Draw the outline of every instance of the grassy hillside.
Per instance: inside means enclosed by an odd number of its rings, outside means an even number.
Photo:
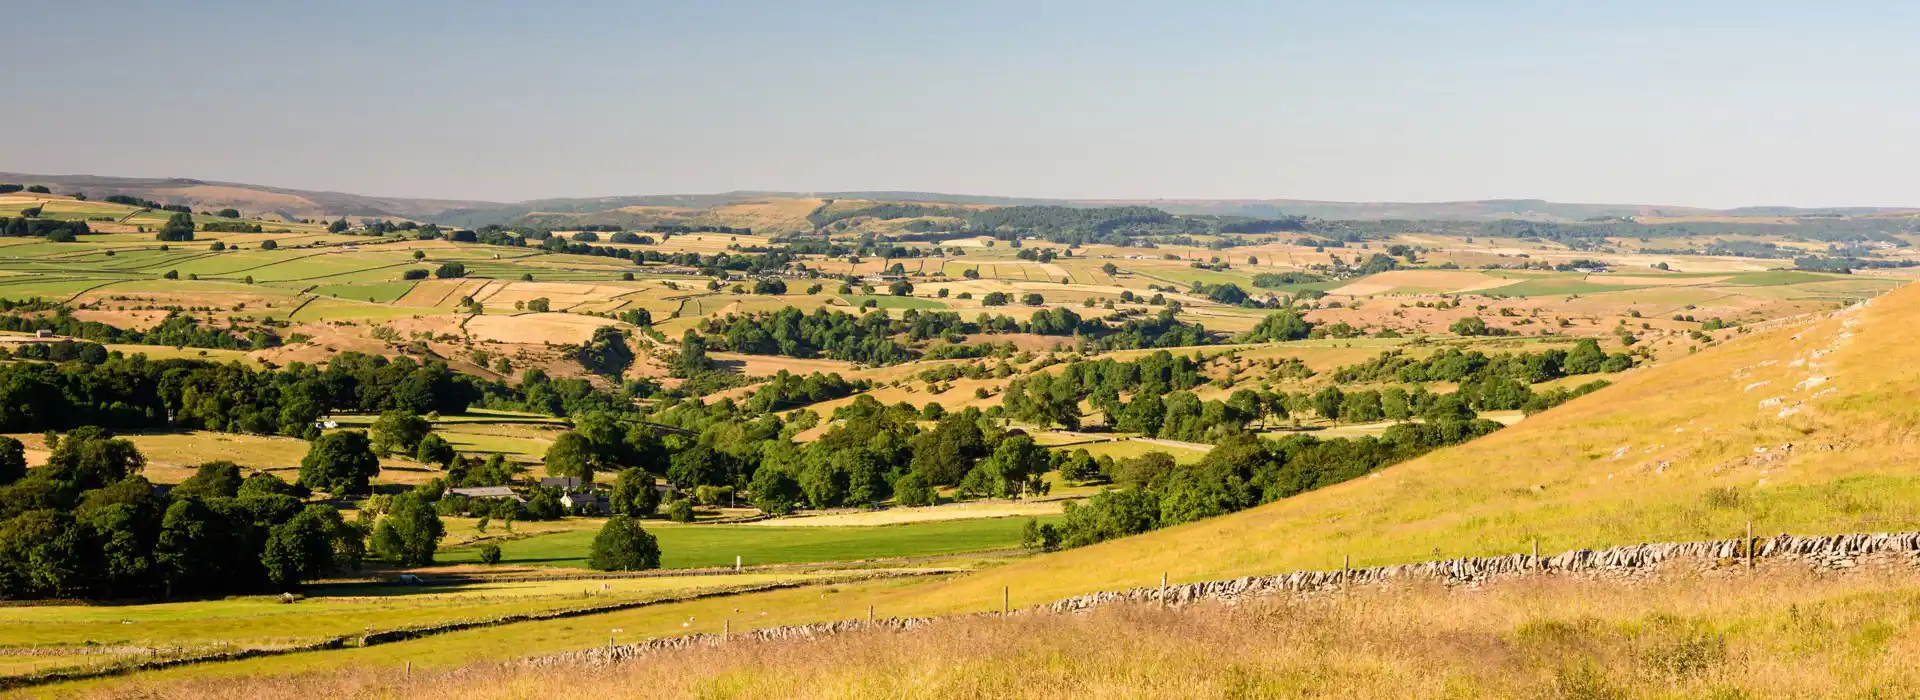
[[[1107,608],[1088,615],[969,619],[913,632],[856,633],[803,642],[743,643],[657,655],[640,662],[605,666],[567,664],[543,668],[498,664],[409,674],[384,666],[360,666],[298,680],[237,677],[134,685],[116,698],[290,697],[292,692],[331,697],[441,696],[471,698],[543,698],[555,687],[581,684],[609,697],[1001,698],[1168,697],[1195,698],[1608,698],[1913,697],[1920,685],[1907,623],[1920,609],[1912,572],[1893,575],[1820,578],[1787,574],[1658,583],[1644,587],[1561,579],[1521,580],[1474,592],[1427,588],[1173,611],[1148,607]]]
[[[1920,289],[1902,289],[1851,312],[1753,335],[1667,365],[1621,375],[1615,385],[1484,439],[1387,469],[1375,475],[1238,514],[1036,559],[915,593],[922,600],[984,600],[1012,585],[1031,603],[1092,590],[1154,583],[1164,571],[1177,580],[1211,579],[1285,570],[1338,568],[1348,554],[1356,565],[1526,551],[1537,537],[1543,551],[1647,541],[1737,536],[1751,519],[1758,533],[1805,533],[1920,526],[1920,482],[1903,455],[1920,418],[1915,399],[1920,390],[1920,330],[1907,320],[1920,313]]]

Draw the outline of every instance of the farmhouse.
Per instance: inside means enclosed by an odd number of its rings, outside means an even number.
[[[570,512],[581,515],[605,515],[609,510],[610,503],[606,496],[596,492],[574,491],[562,495],[561,504]]]

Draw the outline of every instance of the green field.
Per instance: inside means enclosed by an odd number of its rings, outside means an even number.
[[[417,282],[413,281],[403,281],[367,284],[320,285],[309,291],[313,294],[382,303],[390,303],[398,299],[413,289]]]
[[[817,563],[949,554],[1016,547],[1026,519],[1002,518],[920,523],[871,527],[783,528],[715,525],[683,525],[649,522],[648,529],[660,542],[663,569],[698,568],[733,566],[738,555],[745,565]],[[597,528],[532,537],[501,544],[503,564],[583,568]],[[477,549],[463,548],[447,551],[440,560],[451,563],[477,562]]]
[[[947,308],[947,304],[931,299],[885,295],[841,295],[840,298],[855,308],[862,308],[867,301],[874,301],[879,308],[890,309],[942,309]]]
[[[480,620],[508,615],[604,605],[617,602],[675,596],[697,591],[811,578],[808,574],[746,574],[713,576],[634,578],[601,581],[522,581],[423,587],[359,584],[311,586],[306,599],[290,605],[271,595],[129,606],[58,605],[0,608],[0,648],[119,646],[155,646],[201,648],[220,646],[263,647],[316,641],[330,637],[464,620]]]

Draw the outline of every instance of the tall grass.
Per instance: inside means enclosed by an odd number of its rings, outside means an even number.
[[[504,663],[408,674],[396,665],[351,668],[275,679],[241,678],[135,682],[106,691],[104,697],[155,698],[459,697],[472,699],[549,697],[566,688],[594,697],[1070,698],[1128,697],[1607,698],[1914,697],[1920,685],[1920,575],[1907,571],[1822,577],[1798,571],[1774,571],[1755,576],[1669,579],[1637,586],[1557,577],[1511,581],[1480,590],[1416,586],[1304,599],[1168,610],[1149,606],[1110,607],[1088,615],[1029,615],[956,621],[907,632],[866,632],[801,643],[748,643],[662,654],[613,666],[567,665],[537,668]]]

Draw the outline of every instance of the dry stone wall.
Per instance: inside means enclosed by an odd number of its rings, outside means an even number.
[[[1787,535],[1767,538],[1643,544],[1601,549],[1581,549],[1543,557],[1523,554],[1443,560],[1408,564],[1325,571],[1306,571],[1092,593],[1019,610],[1012,614],[1085,612],[1104,605],[1135,603],[1181,606],[1206,602],[1231,603],[1259,597],[1320,594],[1350,587],[1378,587],[1419,582],[1471,587],[1498,580],[1533,575],[1558,575],[1627,582],[1677,568],[1700,574],[1732,573],[1755,567],[1801,566],[1826,571],[1843,571],[1867,566],[1920,567],[1920,531],[1803,537]],[[697,634],[655,639],[636,644],[613,645],[525,660],[528,665],[602,664],[637,659],[656,652],[716,646],[731,641],[804,641],[841,633],[871,629],[906,631],[945,621],[995,614],[976,613],[935,618],[854,619],[804,625],[763,628],[730,635]]]

